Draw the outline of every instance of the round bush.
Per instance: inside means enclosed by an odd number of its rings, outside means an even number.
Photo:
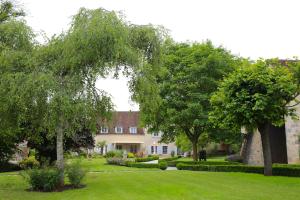
[[[166,170],[168,166],[166,161],[161,162],[159,164],[159,168],[163,170]]]

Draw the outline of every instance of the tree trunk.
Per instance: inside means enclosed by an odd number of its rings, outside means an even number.
[[[64,185],[64,158],[63,153],[64,155],[63,146],[63,140],[64,134],[62,126],[60,126],[57,130],[57,161],[56,163],[57,167],[60,171],[60,186],[63,187]]]
[[[193,141],[192,143],[193,151],[193,159],[194,161],[198,161],[198,154],[197,141]]]
[[[261,135],[262,146],[263,150],[264,166],[264,175],[267,176],[272,176],[272,162],[271,147],[270,143],[269,128],[269,124],[264,124],[260,126],[259,125],[258,129]]]

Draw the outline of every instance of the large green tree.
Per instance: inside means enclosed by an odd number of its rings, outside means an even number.
[[[265,170],[264,171],[264,175],[272,175],[272,166],[269,129],[271,123],[272,124],[278,126],[284,123],[285,116],[292,115],[294,110],[287,106],[298,94],[297,80],[290,71],[293,68],[288,68],[288,66],[283,66],[281,62],[275,60],[271,62],[263,60],[258,60],[257,62],[252,64],[246,63],[239,69],[232,73],[229,77],[224,80],[216,93],[212,96],[211,101],[213,108],[210,119],[215,122],[214,123],[224,127],[239,127],[237,128],[245,127],[248,129],[258,129],[261,135]]]
[[[113,70],[117,73],[122,70],[125,74],[134,76],[135,73],[142,72],[142,66],[144,65],[156,67],[150,61],[156,62],[159,48],[159,40],[154,40],[158,33],[152,26],[143,26],[131,25],[122,19],[118,14],[102,9],[91,10],[85,9],[81,9],[78,14],[74,16],[69,30],[57,36],[52,37],[49,42],[36,48],[33,65],[32,74],[40,78],[41,82],[36,86],[32,86],[34,99],[32,107],[37,109],[42,117],[38,117],[38,126],[47,130],[49,134],[56,136],[57,166],[61,171],[61,185],[63,185],[63,175],[64,163],[63,152],[64,136],[73,134],[77,130],[84,127],[89,129],[95,132],[97,124],[101,118],[106,117],[109,112],[112,108],[111,101],[104,92],[98,90],[95,86],[96,80],[100,77],[104,77]],[[148,40],[147,34],[152,36],[152,40]],[[34,105],[40,103],[45,105],[42,107]],[[32,113],[28,117],[37,115]]]
[[[154,76],[149,75],[154,73],[149,73],[147,77],[142,77],[140,82],[147,84],[142,84],[139,100],[144,122],[148,125],[150,131],[155,130],[163,131],[163,141],[174,141],[175,137],[180,133],[184,133],[192,144],[193,150],[193,159],[197,161],[198,141],[201,134],[210,130],[210,125],[208,121],[208,114],[211,108],[209,101],[211,95],[217,88],[218,82],[228,73],[232,71],[237,61],[228,51],[221,47],[216,47],[209,41],[202,43],[194,43],[190,44],[184,43],[175,43],[169,40],[165,44],[162,59],[162,67],[158,73]]]
[[[25,104],[23,100],[24,94],[24,83],[28,73],[28,64],[34,48],[34,36],[31,30],[22,19],[17,17],[24,15],[22,11],[15,8],[11,2],[7,1],[1,1],[0,6],[0,82],[0,158],[0,162],[6,162],[15,151],[16,145],[19,141],[18,136],[20,129],[19,125],[24,118],[24,114],[26,110]]]
[[[132,87],[135,83],[136,74],[146,73],[144,69],[155,68],[159,63],[161,35],[160,30],[150,25],[144,26],[133,25],[124,20],[119,14],[102,9],[91,10],[82,9],[73,17],[70,29],[59,35],[55,35],[43,44],[38,44],[33,41],[34,36],[24,21],[15,21],[14,9],[10,9],[8,16],[13,17],[4,17],[5,21],[0,23],[0,58],[1,72],[0,92],[1,134],[15,136],[18,132],[31,131],[33,135],[47,131],[47,138],[56,137],[57,166],[61,171],[61,185],[64,184],[64,164],[63,151],[64,137],[73,135],[76,131],[86,128],[94,132],[102,118],[106,118],[113,106],[110,99],[106,93],[97,89],[95,85],[97,79],[115,71],[116,76],[121,71],[132,78]]]

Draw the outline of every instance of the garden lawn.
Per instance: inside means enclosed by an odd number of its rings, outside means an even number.
[[[82,167],[88,171],[92,172],[96,172],[115,171],[141,171],[148,170],[146,171],[153,170],[159,170],[161,169],[149,168],[145,169],[141,168],[130,168],[125,166],[109,165],[106,163],[106,159],[102,158],[96,158],[94,159],[81,159],[81,163]],[[74,159],[69,159],[69,161],[72,161]]]
[[[211,172],[175,171],[167,171],[147,169],[140,169],[105,165],[103,159],[93,159],[92,161],[84,160],[83,164],[91,169],[99,172],[89,172],[84,181],[86,187],[81,189],[50,193],[32,192],[25,191],[29,187],[20,175],[16,173],[0,173],[0,200],[33,200],[37,199],[50,200],[83,200],[87,199],[91,200],[95,199],[108,200],[188,200],[235,200],[239,199],[244,200],[294,200],[299,199],[300,191],[300,178],[278,177],[266,177],[256,174]]]

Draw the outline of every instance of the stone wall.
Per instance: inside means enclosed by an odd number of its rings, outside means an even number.
[[[249,165],[255,165],[253,166],[263,165],[263,158],[262,145],[260,135],[261,134],[257,131],[253,132],[255,133],[249,135],[247,138],[245,154],[244,162]]]
[[[300,128],[300,120],[294,119],[290,118],[292,117],[287,117],[285,125],[286,129],[286,137],[287,147],[288,163],[295,163],[299,162],[300,144],[299,146]],[[300,110],[298,106],[296,112],[298,117],[300,117]]]

